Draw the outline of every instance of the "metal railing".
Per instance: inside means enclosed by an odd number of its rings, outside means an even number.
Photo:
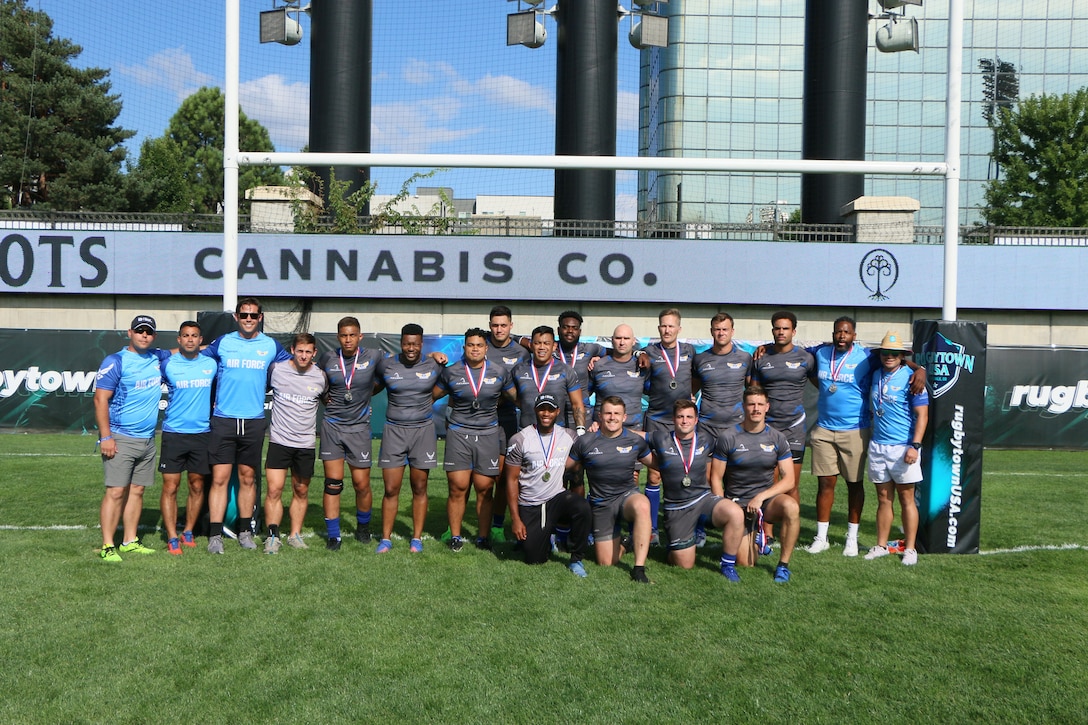
[[[432,216],[404,217],[394,220],[377,215],[358,217],[358,233],[396,235],[456,235],[585,238],[673,239],[718,241],[855,242],[856,227],[848,224],[827,225],[774,222],[737,223],[556,220],[517,216],[478,216],[462,218]],[[37,229],[83,231],[130,231],[222,233],[224,220],[221,215],[6,210],[0,212],[0,233],[5,229]],[[1088,228],[999,227],[976,225],[960,227],[960,243],[971,245],[1024,246],[1088,246]],[[912,237],[914,244],[941,245],[944,239],[944,227],[937,225],[914,225]],[[328,217],[320,217],[315,220],[313,233],[329,233],[333,225]],[[249,214],[239,217],[239,232],[266,232],[270,229],[252,229]]]

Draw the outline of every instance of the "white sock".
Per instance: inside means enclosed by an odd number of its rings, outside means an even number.
[[[859,523],[848,523],[847,532],[847,540],[856,540],[858,536],[859,527]]]
[[[826,541],[829,527],[829,521],[817,521],[817,529],[816,538],[817,540]]]

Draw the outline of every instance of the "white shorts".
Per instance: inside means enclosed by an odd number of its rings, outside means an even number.
[[[923,480],[920,458],[912,464],[907,464],[904,459],[906,451],[910,449],[910,445],[889,445],[870,442],[868,450],[868,471],[871,481],[875,484],[895,483],[900,484],[915,484]]]

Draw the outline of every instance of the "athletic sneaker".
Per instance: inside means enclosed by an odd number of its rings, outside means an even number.
[[[916,549],[905,549],[903,553],[902,562],[903,565],[910,566],[916,565],[918,560],[918,555]]]
[[[813,542],[806,549],[809,554],[817,554],[826,551],[830,548],[830,544],[826,539],[814,538]]]
[[[381,539],[376,549],[376,553],[385,553],[389,552],[392,548],[392,544],[391,540],[387,539]]]
[[[905,550],[905,542],[902,538],[898,540],[888,541],[887,548],[890,554],[902,554]]]
[[[778,583],[790,583],[790,571],[787,565],[783,564],[778,564],[775,570],[773,582]]]
[[[630,575],[632,580],[638,583],[647,584],[651,583],[646,574],[644,567],[634,567],[632,570]]]
[[[444,543],[449,544],[452,539],[452,534],[451,530],[448,526],[447,528],[440,537],[440,541]]]
[[[181,542],[183,546],[190,548],[196,548],[196,543],[192,531],[183,531],[182,533]]]
[[[480,550],[484,550],[489,551],[492,549],[492,541],[488,538],[480,537],[476,537],[475,542],[475,547]]]
[[[702,548],[705,546],[707,539],[707,535],[705,529],[696,529],[695,534],[695,548]]]
[[[650,546],[660,546],[660,539],[659,534],[657,530],[652,530],[650,541]]]
[[[170,538],[168,541],[168,553],[172,555],[179,556],[183,553],[181,548],[180,541],[178,538]]]
[[[459,536],[451,536],[448,545],[449,549],[453,552],[458,552],[462,551],[464,545],[464,541],[463,537]]]
[[[576,576],[580,578],[587,578],[587,573],[582,561],[578,561],[576,562],[572,562],[568,565],[568,569]]]
[[[338,551],[341,549],[341,545],[342,541],[341,538],[328,538],[326,541],[326,547],[325,547],[327,551]]]
[[[292,534],[287,538],[286,543],[293,548],[298,549],[308,549],[309,547],[302,538],[300,534],[296,533],[297,534]]]
[[[740,577],[734,565],[721,565],[720,570],[722,575],[731,583],[740,583]]]
[[[241,548],[249,550],[256,550],[258,547],[251,530],[244,530],[239,533],[237,539]]]
[[[848,557],[856,557],[858,554],[858,546],[857,539],[851,539],[847,538],[844,544],[843,556]]]
[[[138,539],[131,542],[122,544],[118,549],[119,553],[135,553],[147,555],[155,553],[155,550],[144,546]]]
[[[630,534],[621,538],[621,546],[625,552],[632,553],[634,549],[633,538]]]
[[[359,525],[356,529],[354,535],[355,540],[361,543],[368,543],[373,539],[370,530],[369,525]]]
[[[492,527],[490,531],[490,538],[493,543],[501,544],[506,542],[504,527]]]
[[[269,554],[274,554],[278,553],[282,545],[282,543],[279,536],[270,536],[265,540],[264,553]]]
[[[558,540],[557,536],[553,533],[550,537],[550,549],[552,554],[559,554]]]
[[[118,553],[115,546],[101,548],[100,557],[103,561],[112,562],[121,562],[122,558]]]
[[[889,549],[885,546],[875,546],[870,548],[864,558],[867,560],[875,559],[889,555]]]
[[[208,541],[207,552],[211,554],[223,554],[224,550],[223,539],[222,535],[216,535],[214,536],[210,536]]]
[[[422,539],[414,538],[410,542],[410,553],[422,553],[423,549],[423,544],[421,540]]]

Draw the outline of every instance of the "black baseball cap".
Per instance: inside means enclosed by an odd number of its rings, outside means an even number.
[[[157,327],[155,319],[148,315],[138,315],[132,319],[129,329],[134,331],[140,328],[148,328],[153,332],[157,332]]]
[[[544,407],[549,407],[557,410],[559,407],[558,403],[554,395],[545,393],[537,396],[534,405],[534,410]]]

